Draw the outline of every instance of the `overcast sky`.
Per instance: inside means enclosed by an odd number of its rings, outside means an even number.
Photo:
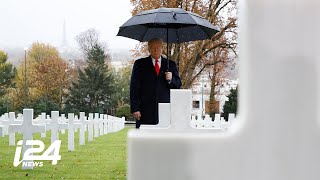
[[[57,47],[62,44],[63,34],[63,22],[66,21],[66,35],[68,44],[73,47],[77,47],[75,38],[78,34],[91,28],[96,29],[100,34],[101,40],[107,42],[108,48],[111,49],[133,49],[138,42],[138,41],[123,37],[116,36],[120,26],[132,16],[130,12],[132,8],[129,0],[51,0],[3,0],[0,5],[0,48],[29,47],[33,42],[37,41],[50,44]]]

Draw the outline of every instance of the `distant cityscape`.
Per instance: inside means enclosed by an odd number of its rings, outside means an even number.
[[[9,48],[5,48],[1,47],[1,50],[5,51],[8,55],[8,61],[17,67],[24,60],[24,56],[25,52],[24,51],[24,47]],[[119,49],[115,50],[109,50],[110,57],[112,62],[118,62],[125,63],[130,61],[134,59],[135,58],[131,55],[130,50],[126,49]],[[79,59],[83,59],[83,56],[80,50],[76,48],[68,47],[65,47],[61,48],[57,48],[57,49],[60,53],[61,58],[62,58],[68,61],[73,61]]]
[[[68,41],[68,39],[66,22],[64,19],[62,26],[61,37],[61,41],[60,45],[50,44],[49,42],[49,45],[54,47],[59,51],[60,55],[60,57],[67,61],[72,62],[83,59],[83,55],[79,48],[75,45],[71,45]],[[2,42],[0,46],[0,50],[1,50],[5,51],[8,55],[8,61],[17,67],[24,59],[25,52],[25,48],[29,48],[27,47],[18,47],[20,46],[12,47],[6,47]],[[111,58],[111,62],[117,62],[114,64],[122,64],[134,59],[130,52],[130,49],[115,49],[107,48],[106,50],[108,55],[109,54]],[[48,42],[38,42],[40,43],[44,43],[46,44]]]

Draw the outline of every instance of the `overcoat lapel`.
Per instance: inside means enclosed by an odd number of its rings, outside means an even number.
[[[161,60],[161,66],[160,71],[163,75],[166,71],[167,69],[167,59],[166,59],[162,57]]]

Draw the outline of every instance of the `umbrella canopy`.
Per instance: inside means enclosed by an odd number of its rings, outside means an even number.
[[[141,12],[131,18],[121,26],[117,35],[135,39],[142,42],[148,41],[154,38],[159,38],[166,42],[171,43],[178,43],[191,41],[200,40],[210,39],[213,35],[219,31],[217,27],[215,27],[208,21],[199,15],[179,8],[159,8]]]

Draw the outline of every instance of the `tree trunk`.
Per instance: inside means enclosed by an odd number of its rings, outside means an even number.
[[[216,66],[217,68],[216,64],[213,68],[213,74],[211,80],[211,86],[209,102],[209,106],[210,114],[217,113],[219,112],[219,103],[215,100],[215,96],[216,92],[215,93],[216,81],[216,75],[217,70]]]

